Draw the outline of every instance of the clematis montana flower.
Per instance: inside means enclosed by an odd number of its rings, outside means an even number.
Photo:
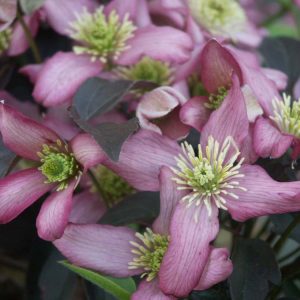
[[[63,233],[68,222],[68,218],[72,208],[72,198],[73,192],[83,172],[88,168],[100,162],[103,156],[95,141],[85,134],[80,134],[75,137],[68,143],[61,139],[59,135],[50,129],[26,117],[7,105],[0,103],[0,129],[4,144],[11,150],[21,157],[32,161],[36,163],[36,167],[16,172],[11,174],[0,180],[0,223],[8,223],[47,192],[51,191],[50,195],[43,204],[37,219],[37,227],[39,236],[44,239],[49,240],[53,240],[60,237]]]
[[[139,285],[137,291],[133,294],[131,299],[135,300],[143,299],[147,300],[160,299],[177,299],[172,295],[166,295],[160,290],[159,285],[160,278],[163,274],[168,272],[168,269],[160,270],[160,266],[169,244],[172,237],[169,236],[169,225],[173,209],[177,202],[183,194],[182,192],[177,193],[175,184],[172,180],[172,171],[166,167],[162,167],[160,174],[161,198],[161,204],[160,215],[155,221],[152,229],[147,228],[144,233],[136,233],[132,230],[126,227],[117,227],[106,225],[68,225],[63,236],[54,242],[55,246],[73,263],[80,266],[95,270],[104,274],[116,277],[124,277],[141,274],[143,280]],[[192,288],[200,290],[206,289],[228,277],[232,271],[232,264],[228,257],[228,251],[223,248],[215,249],[210,247],[208,251],[208,259],[204,263],[204,270],[197,284]],[[189,277],[190,269],[184,265],[184,260],[180,264],[180,272]],[[169,261],[170,266],[179,261]],[[205,239],[205,234],[200,236]]]
[[[172,73],[171,66],[187,61],[193,46],[192,40],[186,33],[168,26],[157,27],[152,24],[149,15],[146,1],[142,0],[137,1],[127,0],[122,1],[114,0],[107,5],[88,10],[84,6],[76,5],[73,11],[76,16],[69,24],[68,31],[69,37],[75,41],[73,52],[57,53],[44,64],[37,79],[33,93],[36,100],[46,106],[51,106],[70,101],[75,92],[84,80],[93,76],[100,75],[104,71],[113,71],[121,78],[132,80],[146,80],[157,82],[161,85],[171,81]]]
[[[245,164],[240,152],[248,136],[249,125],[245,102],[239,87],[238,78],[234,76],[231,91],[231,97],[226,97],[220,108],[214,111],[202,131],[200,143],[196,152],[188,143],[183,143],[180,148],[175,142],[153,132],[141,131],[126,141],[120,155],[120,160],[117,164],[107,160],[104,163],[120,174],[133,186],[140,189],[155,191],[159,189],[158,175],[161,165],[168,166],[174,172],[170,176],[175,183],[178,193],[185,192],[174,209],[170,224],[170,241],[159,270],[159,286],[164,293],[184,297],[195,287],[200,278],[207,260],[210,247],[210,242],[214,240],[219,230],[218,213],[219,209],[227,210],[235,221],[244,221],[250,218],[272,214],[277,214],[296,211],[300,211],[300,182],[276,182],[259,166]],[[181,269],[186,268],[190,270],[189,275]],[[174,186],[170,185],[170,189],[174,190]]]

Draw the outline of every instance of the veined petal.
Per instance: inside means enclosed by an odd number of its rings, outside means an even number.
[[[115,163],[107,159],[103,164],[125,179],[132,186],[139,190],[146,191],[159,191],[159,174],[161,166],[174,166],[176,163],[175,158],[181,150],[178,144],[174,141],[166,137],[151,131],[145,130],[140,130],[139,132],[133,135],[123,144],[120,155],[119,162]]]
[[[179,30],[166,26],[159,27],[152,25],[141,28],[136,31],[134,37],[128,41],[129,49],[121,54],[118,60],[118,63],[124,65],[130,65],[136,63],[145,56],[147,56],[160,61],[172,63],[185,63],[189,58],[191,50],[192,52],[193,43],[190,37],[185,33]]]
[[[56,191],[51,194],[45,201],[42,206],[36,221],[38,232],[39,237],[45,240],[52,241],[61,237],[68,223],[69,216],[72,208],[72,198],[75,185],[76,181],[72,181],[67,188],[61,191]]]
[[[229,258],[230,255],[228,250],[225,248],[213,248],[210,254],[210,256],[202,275],[200,281],[194,289],[197,290],[205,290],[218,283],[223,281],[229,277],[232,272],[233,268],[232,262]]]
[[[159,284],[161,289],[164,293],[174,295],[178,297],[185,297],[193,290],[198,283],[202,275],[210,253],[210,242],[215,239],[219,229],[218,214],[218,208],[212,203],[212,211],[209,217],[207,207],[202,203],[198,206],[193,205],[188,208],[185,203],[179,203],[176,207],[170,225],[170,243],[162,261],[159,273]],[[196,223],[195,216],[196,210],[198,214],[198,220]]]
[[[275,83],[278,90],[283,90],[286,88],[288,80],[288,78],[286,74],[278,70],[274,69],[267,68],[263,68],[261,69],[265,76],[266,76]]]
[[[85,56],[77,55],[71,52],[68,53],[58,52],[46,62],[41,70],[34,89],[33,95],[37,101],[48,107],[64,103],[69,103],[71,98],[82,83],[87,79],[98,74],[102,70],[102,65],[99,61],[95,62],[92,62],[89,57]]]
[[[76,159],[84,168],[84,170],[86,170],[102,162],[106,157],[105,153],[102,150],[93,137],[88,134],[78,134],[70,141],[70,145]]]
[[[227,197],[226,207],[234,219],[238,221],[244,221],[250,218],[273,214],[280,214],[289,212],[300,211],[300,181],[292,182],[279,182],[275,181],[259,166],[244,165],[240,169],[240,173],[246,175],[239,179],[239,185],[247,190],[246,192],[241,190],[236,189],[235,194],[240,198],[234,199]]]
[[[38,160],[40,159],[36,152],[41,151],[43,143],[44,144],[54,143],[60,138],[55,132],[40,124],[32,120],[18,112],[14,109],[0,102],[0,129],[3,139],[5,145],[14,152],[18,155],[25,158],[33,160]]]
[[[45,178],[40,171],[35,168],[31,168],[33,169],[28,169],[11,174],[0,180],[0,223],[7,223],[15,218],[43,195],[55,186],[51,184],[45,184]]]
[[[132,247],[129,241],[136,241],[135,232],[127,227],[117,227],[106,225],[93,224],[81,225],[70,224],[66,227],[63,237],[53,242],[54,244],[71,263],[100,272],[107,275],[118,277],[126,277],[142,273],[142,271],[138,269],[128,269],[128,263],[132,261],[135,256],[131,251]]]

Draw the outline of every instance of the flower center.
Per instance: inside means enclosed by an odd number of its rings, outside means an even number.
[[[98,166],[95,170],[94,174],[100,187],[101,195],[105,200],[105,202],[111,207],[119,202],[125,197],[134,193],[135,191],[123,178],[119,176],[109,169],[103,166]],[[96,191],[98,189],[92,188]]]
[[[81,15],[77,16],[77,20],[71,23],[71,28],[72,30],[71,37],[79,42],[82,45],[74,46],[73,50],[77,54],[87,54],[91,56],[92,61],[98,59],[105,63],[113,63],[113,61],[117,59],[122,52],[129,48],[127,42],[133,35],[136,28],[128,18],[128,14],[127,13],[121,21],[118,15],[113,9],[107,17],[103,12],[103,7],[99,7],[94,13],[90,13],[85,9]]]
[[[147,276],[147,281],[150,281],[156,277],[159,271],[162,260],[167,249],[168,248],[169,238],[168,236],[153,233],[151,229],[147,228],[144,234],[136,233],[136,237],[142,242],[130,242],[133,247],[132,251],[136,256],[131,263],[130,261],[127,268],[132,269],[137,269],[142,268],[145,272],[141,276],[142,278]]]
[[[272,102],[274,110],[274,115],[270,117],[276,124],[281,131],[285,133],[293,135],[298,138],[300,138],[300,99],[292,102],[291,97],[283,93],[283,101],[276,98]]]
[[[8,48],[10,43],[12,32],[13,31],[9,28],[5,30],[0,32],[0,55],[4,53]]]
[[[183,154],[179,154],[176,158],[177,164],[177,168],[171,168],[176,177],[172,178],[178,185],[177,189],[182,190],[190,190],[189,194],[181,199],[188,203],[188,207],[193,204],[200,205],[203,201],[207,208],[210,216],[212,201],[216,204],[218,208],[227,209],[225,205],[226,201],[222,195],[228,195],[238,200],[237,195],[229,190],[240,189],[246,192],[246,189],[239,186],[239,182],[235,179],[245,176],[239,172],[243,159],[235,164],[240,153],[237,148],[232,138],[228,137],[220,148],[219,143],[210,136],[204,153],[202,152],[201,145],[198,145],[198,155],[196,155],[192,146],[185,142],[181,144]],[[235,148],[235,153],[229,158],[228,156],[229,150],[232,146]],[[197,221],[197,215],[195,217]]]
[[[44,144],[41,152],[38,153],[42,165],[38,168],[47,179],[45,183],[59,183],[57,191],[65,189],[68,185],[68,180],[77,176],[79,172],[79,167],[75,159],[73,154],[68,152],[67,145],[65,145],[58,139],[56,146]]]
[[[227,89],[224,87],[219,87],[217,91],[217,93],[213,93],[209,94],[208,98],[208,102],[206,103],[205,104],[206,107],[213,110],[218,109],[227,95],[228,93]]]
[[[238,2],[234,0],[189,0],[188,2],[190,9],[191,14],[197,22],[207,30],[213,34],[220,35],[230,36],[236,32],[242,31],[246,21],[246,17],[244,11]]]
[[[134,65],[130,67],[125,67],[117,69],[117,73],[121,78],[136,81],[150,81],[160,86],[166,86],[171,84],[172,78],[172,72],[168,63],[167,63],[152,59],[148,57],[144,57],[144,58]]]

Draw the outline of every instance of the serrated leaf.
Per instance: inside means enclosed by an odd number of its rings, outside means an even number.
[[[279,70],[285,73],[288,77],[288,84],[287,89],[288,93],[292,93],[293,87],[300,75],[300,62],[299,58],[300,48],[300,41],[292,38],[286,37],[271,38],[267,37],[263,41],[259,49],[264,59],[266,66],[272,68]]]
[[[136,289],[135,283],[132,278],[114,278],[107,276],[101,275],[95,272],[84,268],[78,267],[69,263],[66,261],[59,262],[73,272],[103,289],[114,296],[120,300],[130,300],[130,296]]]
[[[279,284],[281,280],[281,275],[272,249],[266,242],[256,239],[249,239],[237,238],[232,257],[234,267],[233,272],[229,279],[231,296],[233,300],[264,300],[269,290],[269,281],[275,284]]]
[[[71,115],[73,119],[80,128],[86,132],[92,135],[97,142],[105,152],[112,160],[116,161],[118,160],[122,145],[129,136],[139,129],[139,126],[137,118],[133,118],[129,120],[125,123],[120,124],[110,123],[104,123],[96,125],[92,125],[85,121],[80,118],[77,112],[73,107],[71,110]]]
[[[13,162],[16,157],[16,155],[4,146],[4,145],[2,140],[0,136],[0,178],[5,176],[7,173]]]
[[[36,10],[42,6],[45,0],[19,0],[22,11],[26,14],[30,14],[34,12]]]
[[[112,81],[107,80],[96,77],[93,77],[86,80],[80,87],[76,93],[74,97],[73,105],[79,114],[81,119],[88,120],[96,116],[104,113],[110,110],[119,103],[128,92],[132,89],[147,85],[148,86],[157,86],[149,82],[137,81],[120,80]]]
[[[152,220],[158,216],[159,212],[159,193],[155,192],[139,192],[126,198],[118,204],[113,207],[106,212],[100,221],[101,224],[124,225],[135,223],[143,222]]]

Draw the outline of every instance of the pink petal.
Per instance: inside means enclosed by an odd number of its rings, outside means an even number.
[[[252,124],[250,124],[248,134],[244,140],[240,148],[240,157],[243,157],[244,159],[244,163],[249,164],[255,163],[258,158],[258,156],[255,150],[254,151],[253,138],[254,125]]]
[[[247,192],[240,190],[235,190],[235,193],[240,199],[234,199],[227,197],[227,206],[228,210],[234,219],[238,221],[244,221],[250,218],[273,214],[280,214],[289,212],[300,211],[300,182],[278,182],[273,180],[262,168],[258,166],[245,165],[240,168],[240,173],[245,175],[244,177],[239,179],[240,186],[246,188]]]
[[[0,129],[3,139],[5,145],[18,155],[25,158],[33,160],[41,160],[36,153],[42,150],[42,145],[45,144],[54,143],[60,138],[56,133],[44,126],[26,117],[18,112],[14,109],[4,104],[0,103]]]
[[[25,35],[24,30],[19,21],[13,29],[10,45],[7,52],[9,56],[15,56],[19,55],[23,53],[29,48],[29,44]],[[33,37],[37,34],[39,25],[39,12],[35,12],[32,16],[24,16],[24,21],[29,29]]]
[[[108,160],[102,163],[125,179],[128,183],[138,190],[147,191],[159,191],[159,174],[161,166],[173,166],[176,164],[175,157],[182,151],[176,142],[154,132],[146,130],[140,130],[139,132],[131,136],[123,145],[119,160],[117,163]]]
[[[254,47],[252,48],[258,47],[262,40],[263,36],[262,32],[258,30],[249,22],[248,22],[244,29],[234,35],[234,38],[240,42],[240,43],[245,45],[247,46]]]
[[[77,181],[72,181],[67,188],[61,191],[53,192],[45,201],[42,206],[36,221],[38,232],[39,237],[45,240],[52,241],[61,237],[68,223],[69,216],[72,208],[72,198],[75,185]]]
[[[248,133],[249,124],[246,110],[245,101],[242,93],[240,87],[238,79],[236,76],[234,76],[232,86],[228,94],[221,105],[217,110],[213,111],[208,121],[204,127],[202,131],[201,138],[201,145],[204,147],[207,143],[208,139],[211,134],[221,145],[227,137],[231,136],[237,144],[237,145],[241,145]]]
[[[17,6],[17,0],[4,0],[6,1],[1,1],[0,16],[0,31],[1,31],[5,29],[12,23],[16,16]]]
[[[192,98],[182,106],[180,113],[180,118],[183,123],[188,125],[194,128],[199,131],[201,131],[203,127],[206,123],[208,120],[211,113],[211,110],[205,107],[204,105],[208,100],[206,97],[198,96]]]
[[[264,157],[268,157],[277,158],[283,155],[291,145],[293,140],[293,136],[283,134],[274,126],[270,120],[261,117],[256,121],[254,129],[253,143],[255,151],[259,156]]]
[[[213,248],[210,254],[210,256],[202,275],[200,281],[194,289],[197,290],[205,290],[220,282],[221,282],[228,278],[232,272],[233,268],[232,262],[229,258],[229,251],[225,248]]]
[[[95,140],[88,134],[79,134],[73,138],[70,143],[71,148],[77,161],[84,167],[84,171],[102,162],[106,157],[105,153],[102,150]]]
[[[31,65],[26,65],[23,67],[19,69],[19,73],[20,73],[28,77],[30,81],[34,84],[35,84],[37,80],[41,70],[42,70],[43,64],[29,64]]]
[[[33,95],[37,101],[48,107],[57,105],[63,103],[68,103],[76,91],[83,82],[90,77],[97,75],[101,71],[102,67],[101,62],[91,62],[89,57],[74,54],[70,52],[68,53],[58,52],[46,62],[41,70],[34,89]]]
[[[69,222],[80,224],[89,224],[96,223],[106,211],[106,208],[103,202],[98,195],[87,190],[73,196],[73,202],[72,209],[71,213],[69,217]]]
[[[153,25],[137,29],[133,38],[129,40],[130,49],[125,52],[123,52],[118,60],[118,63],[124,65],[130,65],[136,63],[145,56],[148,56],[154,59],[171,63],[183,63],[188,60],[193,44],[191,38],[186,33],[168,26],[158,27]]]
[[[159,284],[162,291],[167,294],[171,294],[180,297],[185,297],[195,288],[201,277],[211,250],[209,244],[216,236],[219,229],[218,214],[218,210],[216,206],[212,204],[212,211],[211,216],[208,216],[208,212],[206,207],[203,203],[196,207],[193,205],[187,209],[186,203],[179,203],[175,209],[170,226],[170,241],[168,249],[164,256],[159,273]],[[196,210],[199,212],[198,221],[195,221],[195,214]]]
[[[202,51],[200,59],[201,73],[201,79],[207,91],[211,93],[215,92],[219,87],[225,87],[231,84],[231,78],[233,71],[239,78],[242,85],[243,83],[243,78],[242,71],[239,64],[234,57],[226,48],[221,46],[216,40],[210,40],[205,46]]]
[[[132,294],[131,299],[132,300],[142,300],[140,299],[147,300],[174,300],[178,299],[170,295],[166,295],[162,293],[162,292],[159,288],[157,279],[154,279],[149,282],[145,280],[142,281],[139,285],[137,290]]]
[[[266,68],[261,68],[262,71],[266,77],[274,82],[278,90],[284,90],[287,86],[288,78],[286,74],[278,70]]]
[[[175,174],[167,167],[162,167],[161,170],[159,180],[160,178],[160,213],[154,222],[152,227],[153,227],[154,232],[167,235],[169,234],[169,226],[173,212],[177,203],[181,200],[186,193],[187,192],[183,191],[177,190],[177,185],[172,178]]]
[[[69,35],[70,31],[70,23],[76,20],[76,14],[81,14],[85,6],[89,10],[87,11],[91,11],[97,6],[93,0],[63,0],[65,1],[57,0],[46,0],[43,5],[43,9],[46,15],[46,19],[50,26],[60,34]]]
[[[139,274],[142,270],[132,270],[128,269],[128,263],[132,261],[134,257],[133,253],[131,253],[132,247],[129,241],[136,241],[136,239],[134,231],[126,227],[116,227],[108,225],[102,225],[96,224],[90,225],[77,225],[71,224],[66,227],[63,237],[53,242],[54,244],[71,263],[100,272],[104,274],[116,277],[126,277]]]
[[[48,191],[54,187],[50,184],[45,184],[45,178],[40,171],[35,168],[32,168],[14,173],[0,180],[0,223],[7,223],[14,219],[28,207],[32,204]]]

